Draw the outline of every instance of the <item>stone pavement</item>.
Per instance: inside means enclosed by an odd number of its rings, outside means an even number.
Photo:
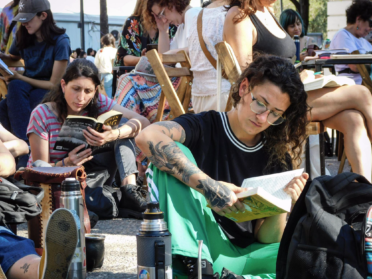
[[[88,273],[87,279],[100,278],[105,278],[109,279],[114,278],[137,278],[136,271],[136,266],[137,262],[136,255],[136,234],[138,231],[141,221],[134,219],[129,219],[117,218],[119,219],[107,220],[100,220],[92,230],[92,233],[99,234],[103,234],[106,236],[105,243],[105,258],[103,267],[101,269]],[[331,158],[326,158],[326,166],[332,175],[337,174],[339,163],[336,157]],[[27,228],[26,224],[18,225],[18,234],[27,238]],[[350,171],[350,167],[347,162],[345,165],[344,171]]]

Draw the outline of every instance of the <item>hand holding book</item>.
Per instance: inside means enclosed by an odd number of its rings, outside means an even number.
[[[107,125],[103,125],[102,127],[103,131],[102,132],[98,132],[90,127],[87,127],[87,129],[83,131],[84,136],[86,139],[87,143],[91,146],[101,146],[107,143],[115,140],[118,138],[118,134],[117,130],[112,129],[112,127]]]

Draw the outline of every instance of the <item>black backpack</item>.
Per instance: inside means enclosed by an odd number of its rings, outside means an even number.
[[[372,185],[362,176],[352,173],[343,173],[334,177],[322,176],[307,184],[299,199],[296,203],[288,220],[280,245],[277,261],[277,279],[299,278],[304,279],[346,278],[351,279],[367,278],[367,265],[364,248],[365,216],[369,207],[372,203]],[[356,180],[360,183],[354,182]]]
[[[15,224],[20,224],[26,222],[36,216],[40,214],[42,210],[40,203],[44,196],[44,190],[40,187],[33,187],[25,185],[13,179],[9,179],[10,181],[0,177],[0,225]]]

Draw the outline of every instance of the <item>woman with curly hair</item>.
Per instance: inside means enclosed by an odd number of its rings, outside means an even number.
[[[326,127],[338,130],[344,134],[345,152],[354,172],[364,176],[371,182],[371,145],[370,140],[372,136],[372,95],[366,87],[358,85],[329,88],[322,88],[308,92],[307,104],[313,109],[308,114],[308,121],[322,121]],[[244,69],[252,62],[253,52],[266,53],[292,59],[295,54],[295,43],[280,25],[271,12],[271,7],[277,0],[231,0],[224,27],[224,40],[231,46],[241,68]],[[304,71],[300,74],[303,80],[309,76],[314,78],[314,72]]]
[[[148,24],[143,18],[144,6],[147,0],[137,0],[135,8],[131,16],[127,18],[123,27],[119,45],[115,61],[115,66],[134,66],[139,62],[140,58],[146,54],[148,44],[157,44],[159,40],[159,36],[164,36],[164,40],[168,41],[173,38],[177,30],[177,28],[173,25],[165,24],[161,24],[160,29],[155,25]]]
[[[347,48],[350,53],[357,50],[361,53],[365,53],[368,51],[372,51],[372,45],[364,37],[368,35],[372,29],[372,2],[368,0],[364,0],[360,1],[356,1],[346,10],[347,22],[347,26],[338,31],[334,36],[331,42],[331,48]],[[338,73],[338,74],[352,78],[358,84],[362,84],[362,78],[357,68],[357,65],[352,65],[335,65],[335,69]]]
[[[140,133],[136,138],[137,145],[147,156],[151,162],[148,172],[148,179],[152,200],[158,201],[172,236],[172,254],[177,255],[173,262],[182,261],[188,269],[190,279],[197,275],[196,259],[198,255],[198,240],[203,240],[202,258],[204,263],[202,268],[203,278],[212,278],[214,272],[221,272],[223,267],[239,275],[258,276],[275,276],[276,257],[286,221],[286,214],[241,223],[237,223],[224,216],[232,212],[245,211],[245,207],[237,198],[236,194],[244,191],[240,186],[245,178],[254,177],[281,172],[292,169],[292,160],[297,161],[301,153],[302,143],[306,136],[307,113],[306,94],[299,75],[293,65],[285,59],[273,56],[260,56],[242,74],[233,90],[234,109],[226,113],[211,111],[194,114],[185,114],[172,121],[152,124]],[[284,189],[291,196],[293,205],[301,193],[309,175],[305,173],[295,178]]]

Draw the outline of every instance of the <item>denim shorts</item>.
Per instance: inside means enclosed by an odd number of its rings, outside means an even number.
[[[10,231],[6,228],[0,225],[0,265],[5,274],[6,274],[13,265],[15,263],[22,258],[28,255],[32,255],[33,254],[38,255],[35,250],[34,242],[32,240],[22,237],[17,236]]]

